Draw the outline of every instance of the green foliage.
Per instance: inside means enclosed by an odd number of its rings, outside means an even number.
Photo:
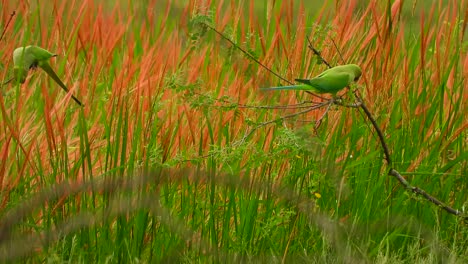
[[[192,49],[193,48],[199,47],[200,42],[200,38],[201,38],[207,33],[208,29],[206,25],[206,24],[211,25],[213,24],[213,16],[211,12],[207,15],[198,14],[194,14],[190,19],[189,24],[188,22],[189,37]]]

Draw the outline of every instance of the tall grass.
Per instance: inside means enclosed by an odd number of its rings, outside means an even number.
[[[369,1],[365,6],[353,0],[326,3],[320,10],[304,2],[285,0],[259,6],[257,1],[129,1],[125,3],[105,1],[53,1],[46,3],[2,0],[2,29],[14,9],[16,14],[6,32],[0,51],[1,79],[7,79],[12,73],[11,53],[18,46],[35,44],[60,54],[52,63],[58,74],[85,105],[81,109],[41,72],[35,71],[22,86],[2,86],[0,145],[0,260],[92,262],[341,262],[464,262],[468,253],[468,233],[464,222],[410,193],[388,176],[378,140],[367,120],[357,109],[338,107],[329,112],[318,131],[313,128],[314,121],[324,113],[324,109],[256,129],[246,138],[247,133],[260,124],[299,110],[289,109],[243,108],[239,105],[288,105],[310,100],[309,95],[300,93],[264,94],[257,89],[283,83],[198,22],[207,20],[266,65],[288,79],[313,76],[324,69],[307,45],[306,36],[331,64],[356,63],[362,67],[361,93],[385,134],[395,166],[410,181],[455,208],[467,207],[467,109],[466,80],[468,65],[466,38],[466,1],[438,1],[424,9],[411,10],[420,18],[418,30],[407,28],[406,17],[413,3],[401,1]]]

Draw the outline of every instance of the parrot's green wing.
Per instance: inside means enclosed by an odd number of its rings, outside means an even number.
[[[328,72],[328,73],[312,79],[296,79],[296,81],[314,87],[320,94],[327,93],[335,94],[350,84],[354,80],[353,76],[347,73],[339,72],[338,73],[334,72]]]
[[[59,85],[64,91],[68,93],[69,91],[65,84],[64,84],[51,67],[47,61],[39,61],[39,62],[38,66],[42,69]],[[72,99],[79,105],[82,106],[82,103],[73,95],[71,95]]]
[[[38,62],[41,61],[45,61],[50,59],[53,57],[57,56],[57,54],[52,53],[46,50],[36,46],[27,46],[26,48],[28,52],[30,52]]]

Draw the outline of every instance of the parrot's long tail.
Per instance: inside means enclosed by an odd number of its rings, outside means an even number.
[[[274,90],[310,90],[311,88],[310,86],[304,85],[293,85],[289,86],[285,86],[273,87],[265,88],[261,88],[259,89],[263,91]]]
[[[48,63],[41,63],[39,66],[58,84],[67,94],[69,91],[69,90],[66,86],[56,74],[53,70]],[[71,94],[71,98],[80,106],[84,106],[83,105],[80,100],[76,98],[73,94]]]

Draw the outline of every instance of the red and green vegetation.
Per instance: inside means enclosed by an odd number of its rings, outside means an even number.
[[[467,0],[430,1],[337,0],[318,5],[295,0],[263,1],[201,1],[191,0],[141,1],[20,1],[0,0],[0,46],[0,83],[13,76],[12,51],[21,46],[36,45],[59,55],[51,60],[51,66],[71,92],[67,94],[41,71],[30,72],[24,84],[1,85],[0,109],[0,262],[140,263],[203,262],[366,263],[463,263],[468,261],[468,224],[465,216],[468,205],[468,86]],[[327,69],[320,56],[332,65],[352,63],[360,66],[363,73],[357,84],[360,96],[376,121],[389,148],[393,168],[409,181],[461,214],[451,214],[409,190],[391,176],[376,130],[361,109],[338,104],[309,111],[307,102],[321,100],[301,91],[263,92],[258,88],[287,85],[204,24],[214,27],[257,60],[288,80],[312,77]],[[73,102],[71,93],[81,100],[83,108]],[[344,92],[344,99],[353,101],[353,94]],[[307,38],[320,55],[313,52]]]

